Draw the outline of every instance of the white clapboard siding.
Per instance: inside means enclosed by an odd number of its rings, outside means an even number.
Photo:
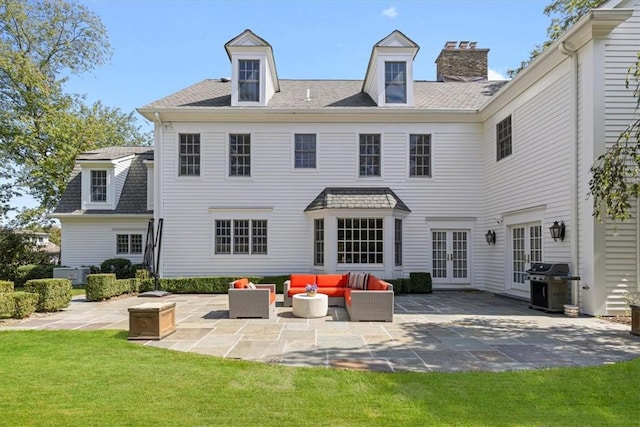
[[[630,84],[629,88],[624,87],[629,67],[637,60],[637,54],[640,50],[640,1],[636,1],[626,7],[634,7],[634,13],[629,19],[614,30],[605,45],[605,69],[606,83],[605,90],[606,120],[606,140],[608,147],[616,142],[620,134],[629,125],[638,118],[637,109],[637,98],[633,97],[634,84]],[[639,225],[638,210],[634,209],[634,217],[629,222],[625,223],[607,221],[606,232],[606,306],[607,314],[623,313],[627,307],[623,297],[626,292],[640,292],[640,281],[638,275],[638,266],[640,262],[640,255],[638,251]]]
[[[118,204],[128,173],[132,159],[119,161],[116,165],[114,169],[115,177],[115,201],[114,208]]]
[[[62,239],[61,250],[61,265],[72,267],[77,267],[93,265],[98,266],[107,259],[116,257],[129,259],[134,264],[142,262],[143,254],[133,255],[116,254],[116,234],[141,234],[144,242],[148,220],[148,218],[133,219],[101,218],[93,218],[85,216],[78,218],[61,218]]]

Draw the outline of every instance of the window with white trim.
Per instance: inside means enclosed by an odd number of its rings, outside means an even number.
[[[511,115],[510,115],[496,125],[496,139],[497,157],[497,161],[498,161],[512,154],[512,132]]]
[[[229,137],[229,176],[251,176],[251,134],[231,134]]]
[[[90,175],[90,192],[91,202],[107,202],[107,170],[91,170]]]
[[[116,254],[142,254],[143,243],[142,240],[142,234],[116,234]]]
[[[314,219],[314,265],[319,266],[324,266],[324,219]]]
[[[363,177],[368,176],[380,176],[381,164],[381,151],[380,134],[361,134],[359,142],[359,176]]]
[[[383,236],[383,218],[337,218],[337,247],[338,263],[349,264],[383,264],[384,245]]]
[[[427,134],[423,135],[415,134],[410,134],[410,177],[431,177],[431,135]]]
[[[406,66],[406,62],[385,62],[385,103],[407,104],[407,89]]]
[[[395,266],[402,266],[402,245],[403,241],[402,232],[402,219],[395,218],[395,223],[394,237],[395,261]]]
[[[260,60],[238,60],[238,102],[260,102]]]
[[[215,221],[215,239],[214,248],[215,254],[250,254],[254,255],[267,254],[267,220],[256,219],[252,220],[246,219],[220,219]]]
[[[179,134],[179,176],[200,176],[200,134]]]
[[[316,168],[316,134],[295,134],[295,168]]]

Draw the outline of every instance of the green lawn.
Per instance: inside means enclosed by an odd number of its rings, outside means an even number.
[[[126,341],[126,331],[1,331],[0,339],[0,424],[21,426],[70,425],[198,426],[202,425],[262,426],[266,425],[319,426],[383,425],[538,426],[638,426],[640,398],[640,360],[601,367],[494,373],[374,373],[315,368],[291,368],[211,357],[142,346]]]

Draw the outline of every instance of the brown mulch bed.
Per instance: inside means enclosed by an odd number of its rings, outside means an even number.
[[[601,316],[600,318],[606,321],[623,324],[630,325],[631,325],[631,316],[615,315],[617,316]]]

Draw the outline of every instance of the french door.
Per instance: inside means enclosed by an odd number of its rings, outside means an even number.
[[[510,240],[511,244],[510,253],[511,279],[509,282],[511,290],[529,292],[529,283],[527,276],[526,270],[530,269],[532,263],[538,262],[542,262],[542,229],[540,221],[531,223],[514,225],[510,227]]]
[[[434,284],[456,284],[469,283],[470,279],[469,264],[469,245],[468,241],[469,233],[467,230],[432,230],[432,279]]]

